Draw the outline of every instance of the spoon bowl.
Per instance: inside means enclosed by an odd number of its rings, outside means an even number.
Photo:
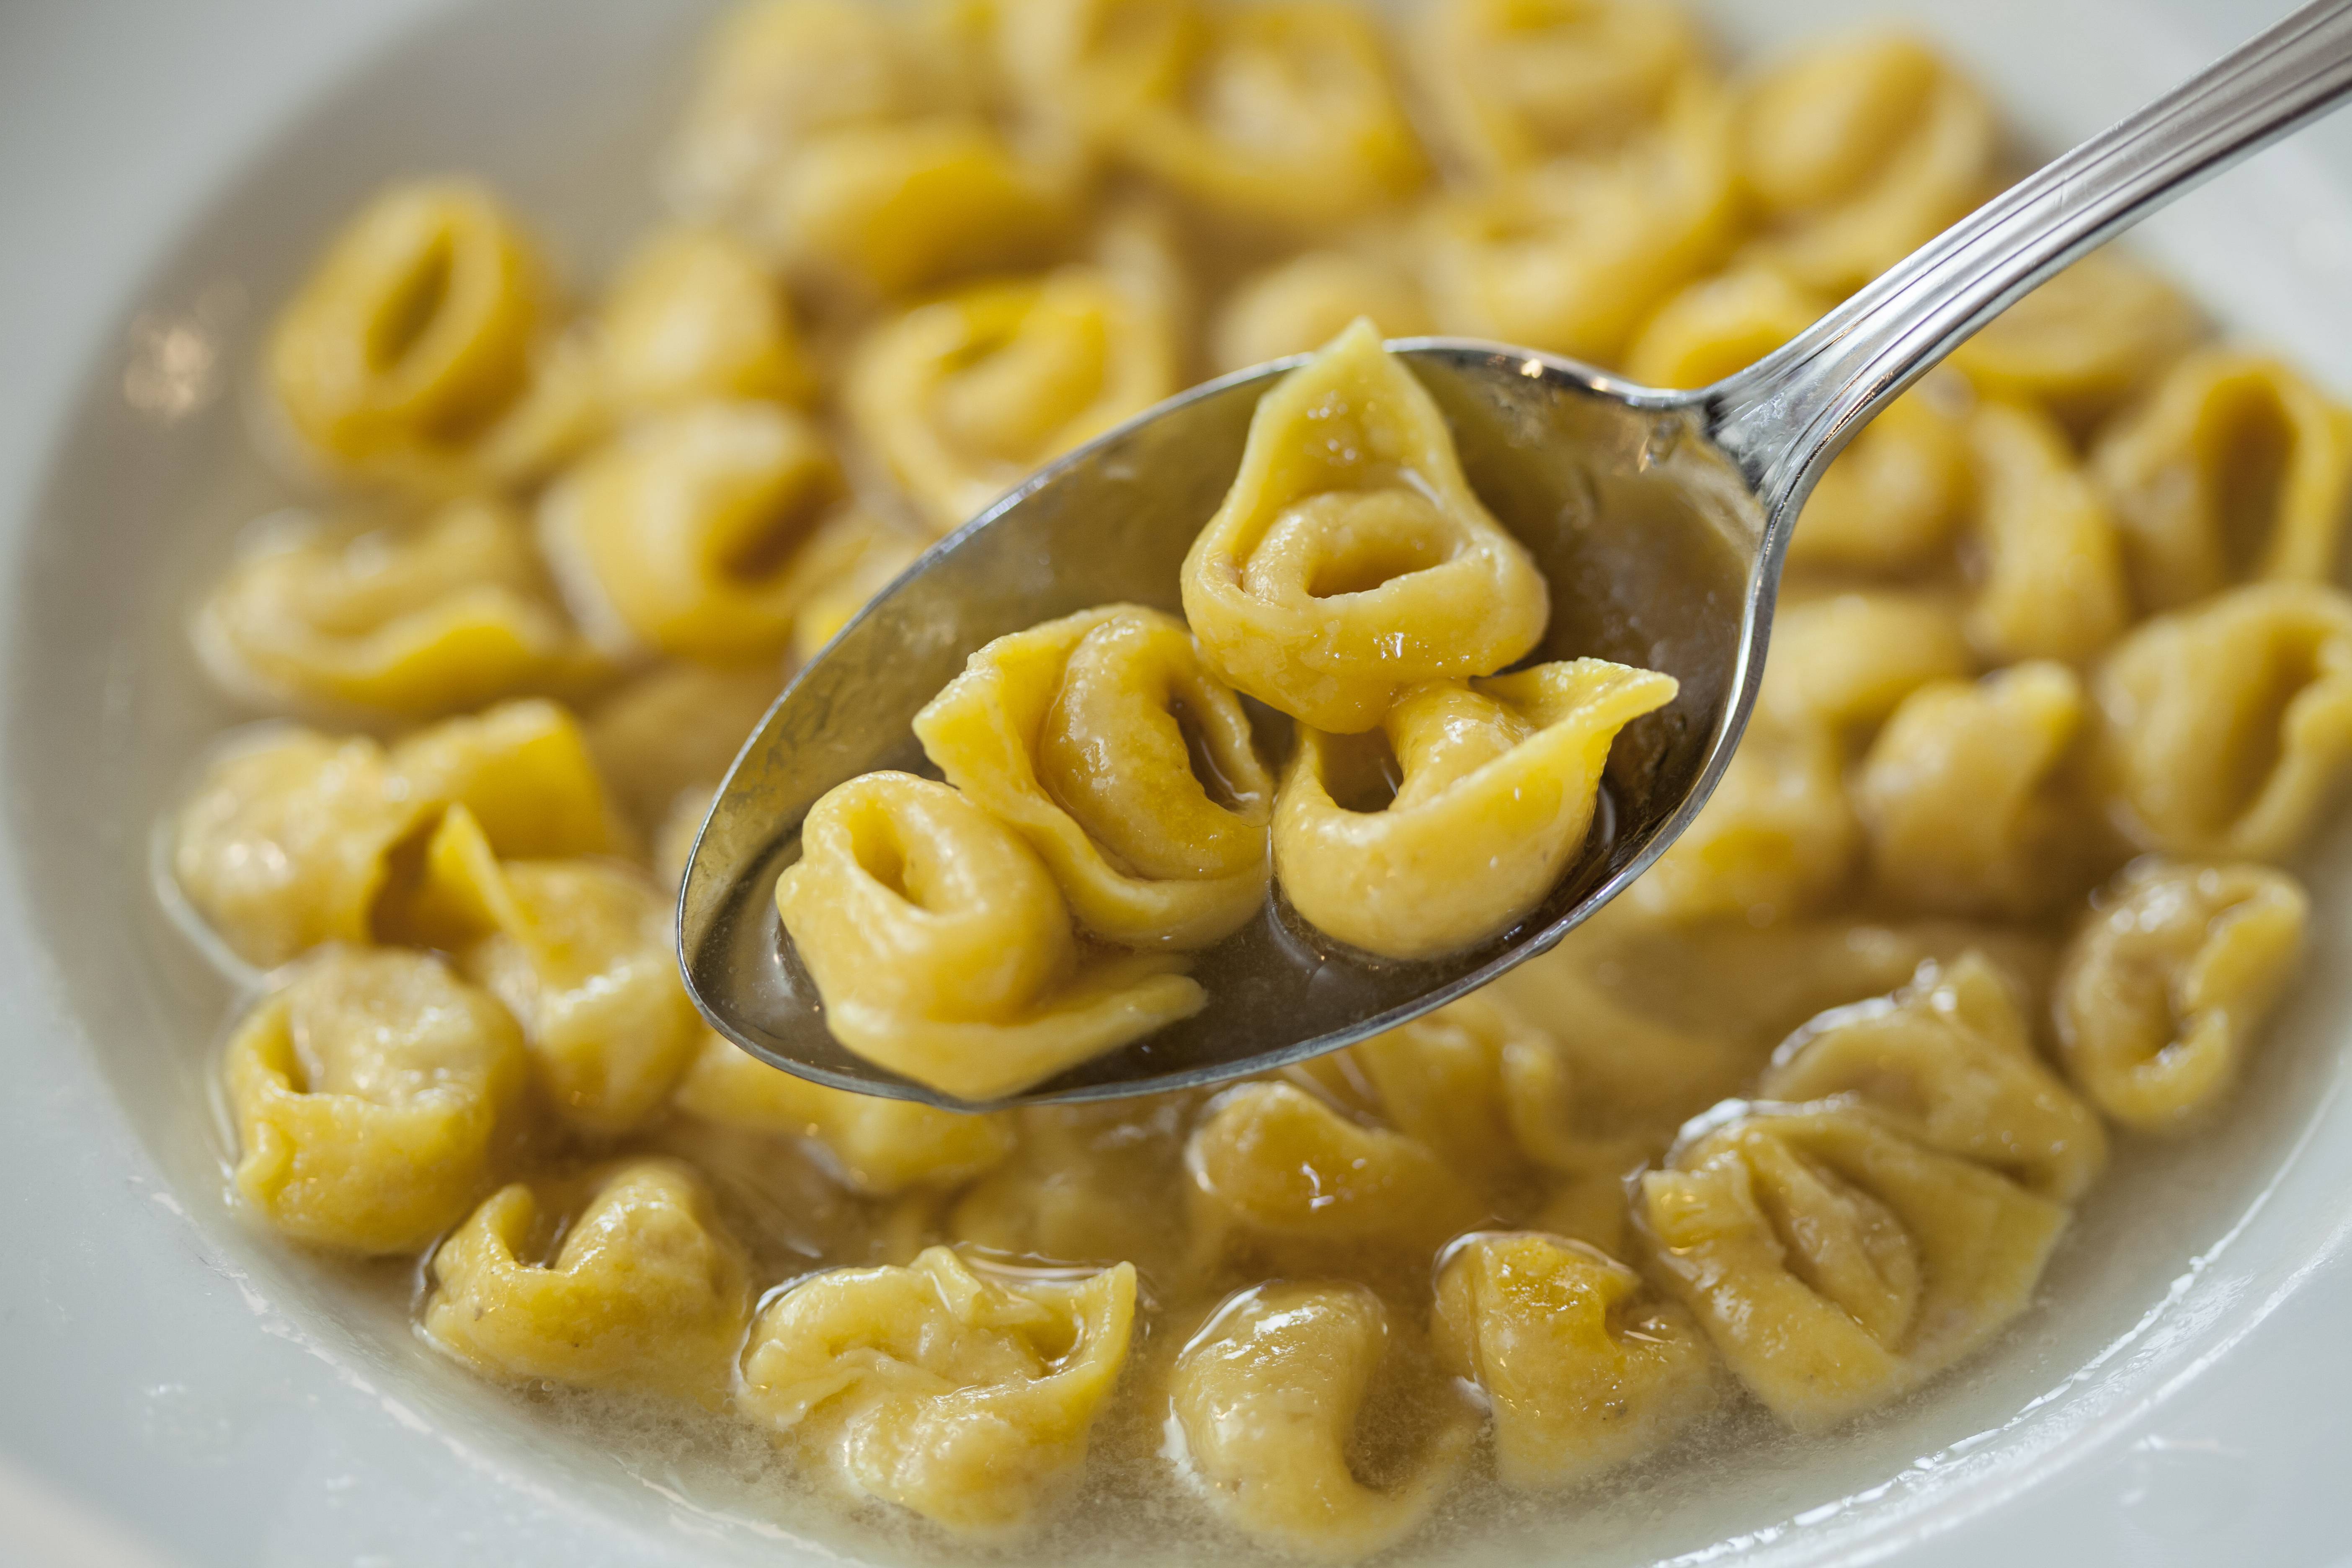
[[[1757,696],[1786,540],[1814,482],[1856,429],[1985,323],[2063,267],[2199,183],[2336,106],[2352,89],[2352,0],[2316,0],[2184,84],[2021,182],[1889,270],[1778,352],[1713,386],[1690,393],[1650,390],[1543,353],[1459,340],[1419,339],[1391,344],[1445,415],[1473,489],[1533,553],[1549,583],[1553,618],[1531,661],[1594,656],[1663,671],[1681,683],[1672,704],[1627,726],[1612,749],[1592,830],[1578,862],[1524,921],[1470,949],[1414,963],[1370,959],[1313,931],[1274,893],[1252,924],[1198,956],[1204,1010],[1026,1090],[1020,1101],[1104,1099],[1216,1082],[1342,1047],[1452,1000],[1553,946],[1644,870],[1696,816],[1729,761]],[[913,717],[987,641],[1094,605],[1124,601],[1178,611],[1180,563],[1234,480],[1257,402],[1296,359],[1215,381],[1170,401],[1047,468],[928,552],[798,675],[739,756],[697,840],[680,897],[678,950],[689,992],[715,1028],[769,1063],[836,1088],[961,1107],[963,1103],[865,1061],[833,1040],[814,986],[782,932],[772,891],[797,854],[802,817],[833,786],[876,768],[929,773],[909,729]],[[1279,746],[1278,716],[1258,710],[1260,740]]]

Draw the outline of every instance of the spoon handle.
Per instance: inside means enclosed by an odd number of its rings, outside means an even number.
[[[2169,92],[2047,164],[1891,268],[1780,350],[1707,391],[1702,401],[1715,440],[1740,463],[1767,509],[1766,560],[1777,565],[1780,544],[1818,476],[1856,429],[1988,321],[2068,264],[2200,183],[2329,111],[2352,92],[2352,0],[2315,0]]]

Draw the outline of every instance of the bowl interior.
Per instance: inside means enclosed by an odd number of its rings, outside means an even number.
[[[455,1372],[408,1333],[406,1271],[322,1266],[247,1227],[223,1202],[226,1150],[212,1072],[231,989],[161,914],[151,878],[149,824],[177,797],[214,735],[240,718],[202,679],[184,631],[194,599],[252,520],[304,499],[256,457],[248,434],[258,333],[323,235],[374,184],[413,171],[478,169],[532,218],[572,278],[593,279],[654,210],[650,171],[708,6],[617,0],[485,0],[437,14],[352,78],[331,84],[209,202],[124,310],[121,356],[91,366],[23,555],[8,710],[9,821],[49,954],[106,1078],[191,1222],[319,1352],[415,1414],[415,1443],[446,1442],[523,1488],[640,1542],[648,1560],[811,1562],[828,1549],[896,1560],[939,1555],[922,1542],[845,1533],[775,1495],[758,1455],[682,1452],[674,1435],[558,1402],[538,1411]],[[1480,1532],[1477,1557],[1624,1563],[1696,1556],[1820,1561],[1874,1554],[1923,1527],[1961,1519],[2081,1458],[2243,1325],[2263,1282],[2289,1277],[2326,1243],[2326,1152],[2352,1144],[2339,1045],[2352,1026],[2352,972],[2334,963],[2352,905],[2352,830],[2332,833],[2305,866],[2316,899],[2315,958],[2223,1126],[2179,1147],[2125,1145],[2051,1269],[2038,1308],[1990,1354],[1880,1416],[1821,1440],[1727,1441],[1719,1453],[1653,1465],[1575,1506],[1571,1542],[1552,1506]],[[2049,149],[2089,132],[2193,66],[2124,0],[1717,0],[1706,6],[1733,47],[1761,51],[1866,18],[1898,16],[1933,35],[1990,83],[2026,145]],[[2352,231],[2343,194],[2292,151],[2272,153],[2158,222],[2140,243],[2235,330],[2277,344],[2338,392],[2352,392],[2352,264],[2329,237]],[[1129,1561],[1178,1560],[1192,1543],[1171,1535],[1119,1551]]]

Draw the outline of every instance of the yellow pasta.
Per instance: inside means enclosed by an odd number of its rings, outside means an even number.
[[[316,526],[274,532],[238,556],[198,615],[195,641],[210,672],[232,692],[281,706],[365,709],[411,718],[429,718],[524,692],[571,692],[590,689],[604,672],[604,661],[573,632],[519,516],[497,502],[478,499],[449,503],[404,526],[352,531]]]
[[[772,664],[724,668],[681,663],[655,668],[618,689],[588,713],[585,735],[603,778],[635,823],[658,824],[684,794],[715,787],[782,688],[782,672]]]
[[[1065,617],[992,642],[972,655],[966,669],[916,716],[914,729],[927,753],[964,797],[1019,832],[1051,869],[1078,923],[1104,939],[1139,948],[1199,949],[1227,936],[1258,913],[1267,887],[1274,785],[1255,752],[1250,723],[1231,689],[1207,671],[1181,621],[1138,605],[1110,605]]]
[[[1831,1106],[1741,1114],[1679,1146],[1666,1167],[1643,1175],[1636,1207],[1661,1279],[1695,1314],[1734,1373],[1777,1415],[1796,1427],[1823,1427],[1898,1395],[1980,1348],[2025,1308],[2068,1211],[1987,1168],[1924,1146],[1860,1110]]]
[[[1743,184],[1769,224],[1759,254],[1810,287],[1843,297],[1971,211],[1994,187],[1996,135],[1990,110],[1977,90],[1926,46],[1901,35],[1867,35],[1814,48],[1766,74],[1751,86],[1741,107],[1738,140]]]
[[[1432,331],[1433,324],[1412,278],[1398,264],[1376,254],[1334,249],[1307,251],[1244,279],[1222,305],[1211,329],[1211,356],[1217,371],[1227,372],[1319,349],[1360,318],[1370,320],[1382,338],[1415,337]]]
[[[1915,573],[1937,563],[1966,518],[1973,491],[1966,417],[1967,389],[1947,376],[1933,375],[1874,416],[1823,473],[1791,532],[1787,559],[1793,568],[1815,567],[1888,574]]]
[[[494,998],[458,980],[433,957],[337,946],[323,951],[246,1016],[228,1046],[224,1075],[237,1131],[236,1191],[277,1229],[312,1244],[362,1253],[413,1252],[462,1217],[488,1181],[501,1122],[514,1110],[526,1078],[520,1036]]]
[[[681,226],[658,231],[632,252],[606,292],[598,315],[600,391],[616,411],[632,415],[713,399],[769,398],[799,405],[812,401],[816,384],[783,297],[749,248],[719,230]]]
[[[2072,430],[2087,429],[2145,387],[2199,338],[2204,326],[2197,308],[2157,274],[2110,247],[2087,256],[2012,306],[1956,350],[1952,361],[1981,391],[1995,398],[2039,405]]]
[[[716,1034],[707,1034],[673,1097],[677,1108],[710,1121],[767,1133],[806,1138],[821,1147],[826,1164],[858,1193],[886,1197],[914,1187],[954,1187],[969,1182],[1002,1162],[1013,1148],[1013,1135],[1008,1117],[951,1112],[921,1104],[837,1090],[767,1065]]]
[[[967,69],[937,47],[905,11],[885,10],[854,0],[751,0],[728,16],[709,39],[696,88],[667,169],[667,195],[698,217],[740,219],[809,139],[830,130],[887,122],[963,106],[975,90]]]
[[[1473,174],[1490,177],[1556,156],[1620,141],[1661,110],[1678,79],[1703,65],[1696,32],[1686,12],[1655,0],[1467,0],[1426,7],[1414,41],[1413,59],[1448,151]]]
[[[2352,771],[2352,600],[2332,586],[2290,582],[2252,584],[2145,623],[2116,647],[2096,674],[2094,689],[2102,721],[2096,759],[2110,817],[2135,845],[2172,854],[2275,859],[2288,853],[2308,835]]]
[[[366,477],[403,479],[436,489],[457,488],[469,470],[469,449],[524,397],[551,309],[548,284],[530,240],[488,190],[468,180],[415,181],[383,191],[339,233],[275,326],[268,350],[271,388],[295,435],[323,462]]]
[[[1892,994],[1823,1013],[1790,1037],[1756,1086],[1759,1098],[1793,1103],[1851,1096],[1930,1147],[1994,1168],[2040,1196],[2068,1205],[2080,1199],[2105,1166],[2107,1137],[2096,1115],[2042,1063],[2016,993],[1989,960],[1972,949],[1950,965],[1923,964],[1912,984]]]
[[[976,117],[933,113],[901,122],[847,125],[810,135],[761,189],[747,227],[762,247],[814,289],[852,297],[896,297],[961,278],[1038,264],[1061,247],[1076,219],[1067,174],[1024,161],[1002,135]]]
[[[1786,726],[1820,725],[1842,731],[1874,724],[1885,719],[1910,691],[1931,680],[1966,676],[1972,664],[1958,615],[1937,594],[1876,590],[1841,593],[1786,605],[1780,614],[1759,699],[1759,718]]]
[[[617,816],[580,724],[566,710],[550,701],[531,700],[497,705],[474,717],[453,719],[413,732],[390,749],[388,763],[412,797],[465,805],[499,855],[514,859],[626,855],[634,847],[632,834]]]
[[[846,495],[840,471],[814,426],[790,411],[763,402],[712,402],[695,405],[635,426],[572,469],[541,504],[541,536],[587,630],[610,650],[624,655],[645,648],[716,664],[777,657],[788,643],[798,607],[823,584],[853,563],[863,542],[852,531],[826,526],[827,516]]]
[[[803,823],[803,857],[780,878],[776,897],[784,925],[824,1001],[828,1028],[844,1046],[887,1068],[959,1099],[983,1100],[1013,1093],[1200,1009],[1206,996],[1171,954],[1095,955],[1078,950],[1066,905],[1046,865],[1023,839],[945,785],[887,771],[853,779],[820,798]]]
[[[1287,900],[1307,921],[1344,942],[1386,958],[1420,958],[1467,947],[1509,927],[1538,905],[1575,859],[1589,833],[1611,744],[1624,724],[1671,701],[1677,687],[1671,677],[1595,659],[1581,659],[1474,681],[1437,681],[1408,689],[1384,717],[1379,735],[1347,738],[1304,727],[1275,805],[1273,838],[1276,875]]]
[[[1633,380],[1654,387],[1696,388],[1714,384],[1762,358],[1801,333],[1822,314],[1828,302],[1769,268],[1741,268],[1692,284],[1665,301],[1643,327],[1626,353],[1626,372]]]
[[[1119,121],[1115,143],[1123,158],[1191,203],[1213,220],[1277,235],[1311,235],[1376,212],[1412,193],[1424,180],[1427,168],[1396,92],[1379,37],[1360,9],[1331,0],[1270,0],[1212,12],[1193,37],[1171,89],[1145,97]]]
[[[949,1216],[947,1231],[958,1245],[1024,1267],[1104,1267],[1131,1261],[1153,1292],[1164,1300],[1188,1282],[1189,1247],[1183,1201],[1185,1133],[1197,1095],[1173,1093],[1087,1105],[1024,1107],[1013,1114],[1018,1137],[1013,1155],[961,1194]]]
[[[2064,432],[2050,417],[2018,405],[1989,402],[1978,408],[1968,428],[1978,500],[1974,538],[1979,572],[1965,616],[1969,643],[1979,656],[1992,664],[2046,658],[2081,666],[2115,641],[2132,618],[2116,523],[2096,489],[2077,464]]]
[[[1235,1243],[1271,1238],[1289,1245],[1294,1258],[1300,1247],[1388,1250],[1423,1260],[1447,1237],[1469,1228],[1487,1215],[1484,1200],[1424,1143],[1392,1130],[1352,1121],[1319,1098],[1286,1082],[1252,1082],[1228,1091],[1214,1102],[1192,1136],[1185,1159],[1204,1217],[1233,1233]]]
[[[1089,151],[1107,150],[1142,105],[1178,94],[1202,45],[1206,18],[1197,0],[1005,0],[995,8],[996,39],[1001,63],[1024,113]]]
[[[1689,827],[1623,896],[1629,907],[1653,918],[1684,921],[1738,915],[1761,924],[1816,909],[1846,883],[1860,847],[1860,832],[1843,778],[1844,756],[1833,730],[1804,720],[1785,724],[1761,714],[1749,727],[1712,796]]]
[[[1853,803],[1868,839],[1877,882],[1898,903],[1937,912],[2029,917],[2084,886],[2085,843],[2096,843],[2095,833],[2063,773],[2085,721],[2082,681],[2063,665],[2038,660],[2004,668],[1977,683],[1936,680],[1906,696],[1874,742],[1853,788]]]
[[[1394,1402],[1404,1359],[1392,1343],[1397,1334],[1377,1296],[1354,1284],[1281,1281],[1262,1286],[1231,1299],[1179,1354],[1171,1380],[1171,1413],[1184,1443],[1182,1460],[1216,1510],[1240,1529],[1295,1555],[1326,1561],[1349,1562],[1398,1544],[1425,1523],[1465,1459],[1475,1427],[1442,1391],[1424,1397],[1430,1430],[1418,1446],[1384,1467],[1399,1472],[1384,1485],[1367,1484],[1358,1431],[1369,1405]]]
[[[802,666],[814,660],[821,651],[869,602],[916,561],[928,541],[916,537],[912,530],[891,527],[862,510],[854,510],[835,521],[844,543],[856,542],[856,553],[845,569],[816,588],[801,606],[794,622],[790,656]]]
[[[2144,610],[2171,609],[2246,579],[2307,581],[2327,580],[2337,562],[2347,510],[2352,508],[2352,414],[2276,360],[2217,347],[2191,354],[2167,374],[2143,405],[2102,435],[2095,455],[2096,471],[2116,513],[2134,589]]]
[[[1089,1434],[1125,1363],[1135,1310],[1135,1272],[1125,1265],[1077,1280],[1029,1279],[1013,1286],[978,1275],[950,1250],[934,1247],[906,1267],[837,1270],[814,1276],[779,1296],[761,1313],[743,1357],[739,1401],[826,1464],[846,1487],[906,1508],[959,1532],[1001,1532],[1024,1525],[1066,1486],[1087,1455]]]
[[[2210,1120],[2235,1086],[2247,1054],[2303,955],[2310,900],[2294,878],[2261,866],[2168,861],[2151,857],[2127,868],[2103,894],[2067,949],[2053,998],[2060,1055],[2074,1082],[2107,1115],[2140,1132],[2175,1133]]]
[[[1433,204],[1423,220],[1423,283],[1433,313],[1445,331],[1522,344],[1608,365],[1619,360],[1645,320],[1675,291],[1724,259],[1738,239],[1738,212],[1727,106],[1713,84],[1689,79],[1657,122],[1621,148],[1543,163]]]
[[[940,533],[963,522],[1040,467],[1171,395],[1179,388],[1170,303],[1139,271],[1087,266],[1065,268],[1032,279],[982,283],[917,309],[875,331],[858,350],[845,393],[852,423]]]
[[[1384,353],[1375,330],[1359,321],[1307,365],[1289,374],[1257,405],[1240,470],[1223,504],[1193,544],[1181,573],[1185,615],[1210,666],[1234,686],[1321,730],[1350,734],[1372,728],[1406,686],[1427,679],[1490,674],[1528,651],[1540,636],[1549,610],[1546,584],[1528,554],[1472,494],[1437,405],[1409,371]]]
[[[499,997],[521,1022],[537,1076],[551,1102],[566,1120],[593,1133],[626,1131],[660,1109],[698,1048],[701,1025],[679,977],[673,948],[671,900],[642,875],[608,862],[569,859],[499,861],[475,816],[461,805],[449,807],[425,847],[422,871],[384,921],[402,939],[455,952],[464,972]]]
[[[1522,1490],[1557,1488],[1586,1480],[1660,1447],[1714,1402],[1714,1358],[1703,1335],[1680,1306],[1651,1298],[1634,1270],[1579,1242],[1535,1233],[1482,1233],[1465,1237],[1450,1249],[1438,1273],[1432,1331],[1441,1365],[1482,1389],[1492,1409],[1496,1470],[1504,1484]]]
[[[707,1182],[681,1161],[639,1157],[613,1163],[572,1178],[512,1184],[485,1203],[434,1252],[422,1321],[427,1337],[487,1374],[519,1380],[545,1380],[593,1388],[653,1389],[716,1404],[726,1385],[727,1365],[749,1319],[751,1294],[742,1249],[719,1224]]]

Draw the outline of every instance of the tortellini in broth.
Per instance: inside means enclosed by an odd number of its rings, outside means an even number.
[[[1498,524],[1471,491],[1435,402],[1365,322],[1356,325],[1259,402],[1235,483],[1189,552],[1181,576],[1185,615],[1210,666],[1234,686],[1323,731],[1354,734],[1374,727],[1406,686],[1428,679],[1491,674],[1528,652],[1540,637],[1549,613],[1548,589],[1529,553]]]
[[[966,670],[918,714],[913,726],[927,752],[964,796],[1020,832],[1051,868],[1079,923],[1106,939],[1133,947],[1201,948],[1229,934],[1257,913],[1267,888],[1273,785],[1255,752],[1249,721],[1230,689],[1207,670],[1181,622],[1138,605],[1114,605],[1084,612],[993,641],[973,655]]]
[[[893,1501],[961,1533],[1003,1532],[1020,1524],[1071,1477],[1086,1457],[1090,1431],[1126,1361],[1135,1310],[1135,1272],[1126,1264],[1086,1278],[1000,1282],[975,1272],[949,1249],[935,1247],[907,1267],[843,1270],[815,1275],[773,1299],[754,1324],[741,1366],[741,1399],[751,1411],[794,1436],[852,1489]]]
[[[846,782],[820,799],[803,822],[803,857],[780,878],[776,896],[784,925],[826,1001],[828,1027],[844,1045],[882,1066],[960,1099],[982,1100],[1013,1092],[1202,1007],[1206,997],[1171,954],[1102,955],[1080,952],[1066,903],[1045,863],[1021,837],[947,786],[902,773],[875,773]]]
[[[1591,658],[1467,682],[1441,680],[1412,689],[1389,710],[1377,735],[1349,738],[1303,727],[1274,808],[1276,876],[1291,904],[1313,926],[1355,947],[1386,957],[1414,959],[1465,947],[1504,930],[1536,907],[1570,866],[1587,837],[1609,749],[1623,725],[1672,701],[1676,687],[1670,677]]]

